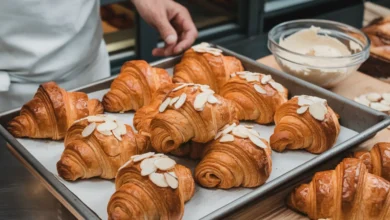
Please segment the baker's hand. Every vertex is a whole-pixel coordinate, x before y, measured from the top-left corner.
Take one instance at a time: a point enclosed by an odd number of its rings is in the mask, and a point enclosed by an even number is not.
[[[132,1],[141,17],[150,25],[157,29],[165,43],[165,48],[155,48],[152,52],[154,56],[168,56],[180,53],[191,46],[197,37],[198,33],[196,28],[187,9],[181,5],[171,0],[132,0]]]

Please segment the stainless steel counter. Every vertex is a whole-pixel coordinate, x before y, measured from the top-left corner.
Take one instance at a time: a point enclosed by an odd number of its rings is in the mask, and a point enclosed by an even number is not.
[[[56,219],[60,220],[75,219],[75,217],[45,188],[43,184],[28,171],[10,152],[7,148],[4,140],[0,136],[0,167],[1,171],[0,180],[0,219],[43,219],[41,220],[49,219],[51,220]]]

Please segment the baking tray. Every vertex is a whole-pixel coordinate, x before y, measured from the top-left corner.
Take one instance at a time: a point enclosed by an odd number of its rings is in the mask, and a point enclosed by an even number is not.
[[[286,172],[279,176],[274,176],[262,186],[251,189],[246,189],[242,188],[227,190],[209,190],[198,187],[195,196],[186,206],[185,220],[194,217],[194,213],[200,214],[195,218],[212,219],[224,216],[236,210],[251,201],[264,195],[284,183],[298,177],[313,167],[323,163],[334,156],[371,137],[380,130],[390,125],[390,120],[386,115],[368,108],[338,95],[277,70],[270,68],[255,61],[230,51],[221,47],[218,47],[223,50],[225,55],[231,55],[236,57],[241,60],[246,70],[260,72],[272,75],[274,79],[286,86],[289,90],[291,96],[303,94],[314,95],[327,99],[329,104],[341,117],[340,123],[345,127],[354,131],[354,135],[345,140],[343,140],[326,152],[320,155],[312,155],[303,151],[299,151],[284,153],[273,153],[273,160],[275,155],[282,156],[291,159],[293,154],[311,155],[307,161],[291,170]],[[31,152],[31,146],[23,146],[21,142],[28,143],[33,140],[23,139],[16,139],[7,131],[3,127],[10,119],[19,113],[19,109],[0,114],[0,132],[9,143],[8,147],[26,166],[34,174],[42,181],[45,185],[77,218],[92,219],[97,219],[100,217],[86,205],[82,200],[80,195],[76,195],[64,185],[62,180],[57,177],[55,171],[50,172]],[[98,95],[98,91],[107,89],[116,75],[80,88],[76,90],[88,93],[93,96]],[[165,59],[151,64],[152,65],[158,67],[172,70],[173,66],[180,61],[181,57],[179,57]],[[180,163],[190,166],[194,166],[194,161],[180,159]],[[214,195],[220,201],[213,204],[208,204],[207,201],[214,201],[209,197]],[[201,209],[206,203],[208,206],[206,211]],[[52,141],[44,141],[47,145]],[[274,160],[274,168],[278,168]],[[108,200],[102,205],[105,207]],[[273,169],[273,173],[279,172]],[[44,145],[40,140],[39,144]],[[204,196],[209,196],[205,200]],[[192,216],[187,214],[192,212]]]

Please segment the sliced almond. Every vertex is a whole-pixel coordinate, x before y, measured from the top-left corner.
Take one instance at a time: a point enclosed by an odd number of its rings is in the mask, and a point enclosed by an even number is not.
[[[250,74],[246,75],[246,80],[249,82],[256,82],[254,81],[260,82],[260,77],[257,75],[253,75],[251,74],[249,75]]]
[[[208,103],[213,104],[220,102],[219,101],[215,96],[211,94],[210,96],[209,94],[207,101]]]
[[[251,129],[247,129],[248,131],[248,132],[257,137],[260,138],[260,136],[259,132],[258,132],[255,130]]]
[[[326,107],[322,106],[324,105],[320,103],[315,103],[311,105],[310,104],[309,110],[310,114],[316,119],[320,121],[323,121],[325,118],[325,114],[326,116],[327,111]]]
[[[105,120],[105,118],[101,116],[88,116],[87,118],[88,122],[104,122]]]
[[[390,106],[385,105],[377,102],[374,102],[370,104],[370,107],[378,111],[385,112],[385,113],[390,111]]]
[[[140,155],[136,155],[131,157],[135,163],[136,162],[143,160],[152,156],[156,153],[153,152],[148,152]]]
[[[357,97],[353,100],[355,101],[366,106],[369,106],[370,104],[370,102],[365,95],[363,95],[358,97]]]
[[[262,85],[263,84],[266,84],[272,79],[271,75],[264,75],[261,80]]]
[[[248,132],[246,128],[244,127],[240,127],[238,126],[234,128],[233,127],[232,134],[235,136],[242,138],[248,138],[248,134],[247,134]]]
[[[210,86],[208,85],[200,85],[200,88],[202,92],[206,90],[210,90]]]
[[[308,110],[309,106],[303,106],[297,109],[297,114],[299,114],[300,115],[304,113]]]
[[[97,129],[99,132],[104,131],[109,131],[113,130],[119,126],[116,125],[118,124],[112,121],[105,121],[105,122],[97,126]]]
[[[117,139],[120,141],[122,141],[121,132],[120,134],[119,130],[115,129],[111,131],[113,132],[112,133],[116,138]]]
[[[154,160],[154,164],[158,169],[162,170],[166,171],[164,170],[169,170],[173,168],[175,166],[176,162],[170,158],[166,157],[167,158],[160,158],[155,161]]]
[[[254,88],[256,91],[257,92],[261,94],[267,94],[266,90],[262,88],[262,87],[257,84],[254,84]]]
[[[177,102],[179,98],[179,96],[172,98],[169,104],[169,106],[171,106]]]
[[[254,143],[257,146],[261,148],[265,148],[263,149],[267,148],[267,145],[259,138],[251,134],[250,133],[249,138],[253,144]]]
[[[159,111],[160,113],[164,112],[170,103],[171,102],[171,98],[169,96],[166,100],[165,98],[165,101],[161,103],[161,105],[159,107]]]
[[[222,136],[223,134],[223,132],[221,131],[217,133],[214,139],[215,140]]]
[[[185,87],[187,87],[187,84],[183,84],[173,89],[172,92],[177,91]]]
[[[366,97],[369,101],[373,102],[377,102],[382,99],[382,96],[378,93],[370,93],[366,95]]]
[[[252,125],[244,125],[245,127],[251,129],[255,127]]]
[[[160,187],[167,187],[169,186],[166,180],[164,175],[161,173],[153,173],[149,175],[149,179],[156,185]]]
[[[284,92],[284,88],[283,85],[282,85],[279,83],[272,81],[270,81],[269,84],[275,89],[279,92]]]
[[[388,102],[390,102],[390,93],[383,93],[382,95],[383,99],[387,101]]]
[[[161,153],[156,153],[158,154],[154,154],[153,157],[158,157],[156,158],[163,157],[167,157],[165,154]]]
[[[390,106],[390,102],[383,99],[383,101],[382,99],[380,103],[384,105]]]
[[[177,179],[178,179],[178,178],[174,171],[169,171],[171,172],[167,172],[167,173]]]
[[[113,130],[118,130],[119,134],[123,135],[127,133],[127,129],[125,124],[123,122],[117,121],[116,120],[117,126],[117,128]]]
[[[194,106],[195,110],[199,111],[203,111],[205,105],[208,99],[209,93],[201,93],[197,95],[194,102]]]
[[[233,73],[229,75],[231,76],[231,78],[238,76],[234,73]]]
[[[113,121],[117,120],[117,116],[109,114],[108,114],[106,115],[105,116],[105,121]]]
[[[315,102],[309,99],[304,96],[298,96],[298,104],[299,106],[303,106],[310,105],[314,103]]]
[[[110,131],[97,131],[100,133],[107,136],[111,136],[113,133]]]
[[[248,71],[239,71],[241,72],[236,72],[237,75],[245,75],[249,73]]]
[[[91,135],[94,131],[96,127],[96,123],[94,122],[90,124],[83,129],[82,133],[82,137],[87,137]]]
[[[247,75],[245,74],[240,74],[239,77],[246,80]]]
[[[167,173],[164,173],[164,176],[167,183],[172,189],[176,189],[178,186],[178,180],[174,177]]]
[[[148,158],[143,160],[140,165],[141,170],[141,174],[142,176],[146,176],[151,174],[157,171],[157,167],[154,165],[154,161],[158,158],[151,157],[153,158]]]
[[[223,129],[222,133],[225,134],[226,134],[230,133],[233,129],[233,128],[237,126],[234,122],[232,125],[230,125],[224,129]]]
[[[176,102],[174,106],[176,108],[174,109],[179,109],[185,102],[187,97],[186,93],[182,93],[179,98],[177,102]]]
[[[234,141],[234,136],[230,134],[225,134],[220,138],[219,142],[230,142]]]

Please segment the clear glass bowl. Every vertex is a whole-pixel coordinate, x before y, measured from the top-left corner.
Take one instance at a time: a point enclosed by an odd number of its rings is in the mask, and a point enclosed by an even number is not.
[[[268,48],[271,51],[280,67],[286,72],[317,85],[327,88],[331,88],[344,79],[355,72],[364,61],[368,59],[370,52],[369,53],[370,42],[368,38],[364,33],[357,29],[348,25],[337,22],[314,19],[301,19],[282,23],[274,27],[268,34]],[[319,32],[320,35],[327,35],[336,38],[345,45],[351,51],[351,55],[336,57],[323,57],[297,53],[289,50],[279,45],[280,40],[285,38],[303,29],[311,28],[313,26],[322,28]],[[361,49],[354,51],[352,47],[357,44]]]

